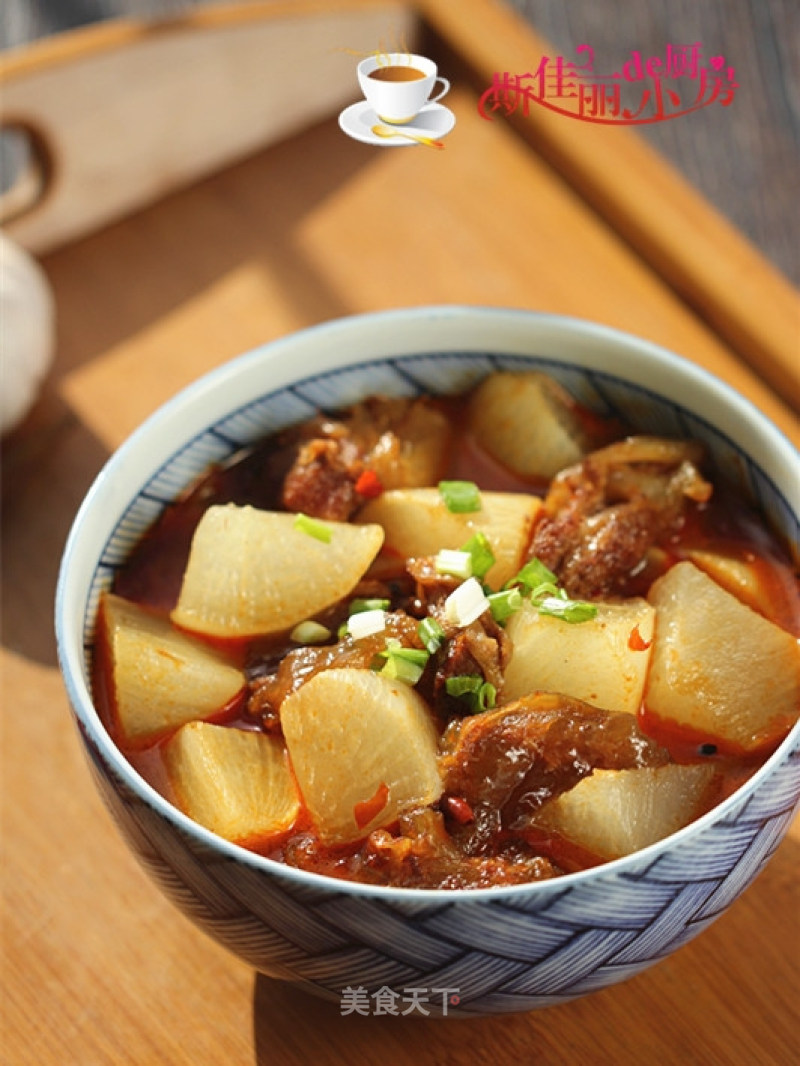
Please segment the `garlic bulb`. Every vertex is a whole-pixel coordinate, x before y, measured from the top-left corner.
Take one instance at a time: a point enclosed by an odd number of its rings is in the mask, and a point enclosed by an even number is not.
[[[30,255],[0,232],[0,434],[5,434],[19,424],[33,405],[53,358],[54,351],[55,319],[54,299],[44,271]]]

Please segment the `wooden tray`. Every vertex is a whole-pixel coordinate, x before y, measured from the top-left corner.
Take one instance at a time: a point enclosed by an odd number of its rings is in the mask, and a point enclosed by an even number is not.
[[[209,8],[168,24],[113,23],[66,35],[6,56],[1,71],[5,118],[32,132],[39,165],[10,205],[6,231],[40,255],[57,297],[59,335],[56,364],[40,404],[4,447],[3,590],[5,1054],[9,1063],[284,1063],[640,1063],[781,1063],[791,1061],[797,1038],[797,824],[757,882],[718,923],[673,957],[625,985],[539,1014],[447,1024],[422,1018],[341,1017],[338,1009],[250,971],[198,932],[167,903],[127,852],[94,792],[66,706],[51,634],[52,599],[59,554],[77,505],[107,455],[155,407],[199,374],[254,345],[321,320],[366,310],[433,303],[493,304],[561,312],[607,323],[662,343],[710,369],[748,396],[794,440],[800,442],[796,293],[745,241],[628,130],[595,127],[539,111],[485,121],[476,104],[497,70],[522,73],[550,51],[509,9],[489,0],[322,4],[304,1]],[[353,54],[402,40],[434,57],[454,86],[447,100],[458,121],[443,150],[376,148],[349,140],[336,124],[340,108],[358,98]]]

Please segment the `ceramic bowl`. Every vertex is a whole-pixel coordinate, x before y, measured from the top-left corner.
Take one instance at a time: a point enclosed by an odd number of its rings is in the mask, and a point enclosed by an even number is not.
[[[430,1014],[469,1015],[521,1011],[553,1005],[631,977],[704,931],[754,879],[779,844],[800,797],[800,725],[741,789],[692,825],[636,854],[563,878],[516,887],[450,891],[396,889],[341,882],[280,865],[224,841],[184,817],[137,775],[111,742],[92,703],[87,660],[99,596],[139,535],[180,491],[207,467],[263,434],[371,393],[402,395],[459,392],[494,368],[540,368],[558,379],[577,399],[603,414],[618,414],[641,432],[700,438],[721,470],[759,505],[797,553],[800,498],[797,451],[766,419],[737,393],[694,365],[650,343],[586,322],[520,311],[436,306],[352,317],[298,332],[237,358],[199,380],[161,408],[110,458],[79,511],[64,552],[57,594],[57,634],[62,675],[99,790],[132,850],[170,899],[201,928],[258,970],[333,1000],[423,990]]]

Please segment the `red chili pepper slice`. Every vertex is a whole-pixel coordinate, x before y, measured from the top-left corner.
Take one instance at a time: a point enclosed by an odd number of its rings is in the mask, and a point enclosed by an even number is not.
[[[645,641],[640,634],[638,624],[633,627],[630,633],[628,641],[629,648],[634,651],[643,651],[648,649],[651,645],[653,641]]]
[[[383,492],[383,486],[377,474],[372,469],[365,469],[359,476],[355,484],[355,489],[357,493],[367,499],[375,498]]]
[[[389,786],[383,781],[370,799],[356,803],[353,808],[354,818],[359,829],[363,829],[367,825],[385,808],[389,797]]]

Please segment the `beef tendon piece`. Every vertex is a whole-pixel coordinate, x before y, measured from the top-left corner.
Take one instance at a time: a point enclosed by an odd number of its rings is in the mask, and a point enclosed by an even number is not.
[[[445,793],[463,798],[475,814],[474,841],[482,845],[503,830],[515,832],[528,828],[535,813],[549,800],[570,789],[595,769],[626,769],[667,764],[669,753],[640,731],[635,716],[622,712],[609,712],[558,694],[536,692],[509,705],[468,718],[447,733],[441,764]]]
[[[269,726],[273,721],[276,728],[281,705],[286,698],[312,677],[323,670],[346,667],[369,670],[375,659],[386,648],[388,640],[395,640],[405,647],[419,647],[416,619],[401,611],[387,613],[384,629],[378,633],[356,640],[348,635],[335,643],[321,646],[299,646],[285,655],[274,672],[254,677],[250,680],[247,702],[247,712],[251,717],[260,718]]]
[[[688,501],[700,504],[710,499],[711,486],[698,471],[703,452],[697,443],[665,440],[647,437],[631,437],[591,453],[580,463],[561,471],[553,480],[531,540],[529,557],[536,557],[557,574],[559,581],[572,597],[588,599],[623,593],[631,575],[646,562],[648,552],[680,527]]]
[[[466,713],[464,701],[447,694],[447,683],[449,679],[461,676],[478,676],[493,687],[497,695],[502,696],[505,672],[511,657],[511,644],[505,632],[492,618],[489,612],[485,612],[480,618],[466,627],[449,630],[446,622],[442,625],[449,637],[438,655],[433,678],[431,700],[437,712],[444,716]]]
[[[548,858],[537,854],[520,842],[511,843],[488,855],[470,855],[465,853],[447,832],[442,814],[428,807],[409,812],[399,817],[397,835],[381,828],[370,834],[358,857],[359,879],[372,883],[392,885],[398,887],[447,889],[476,888],[525,883],[560,876],[564,871]]]

